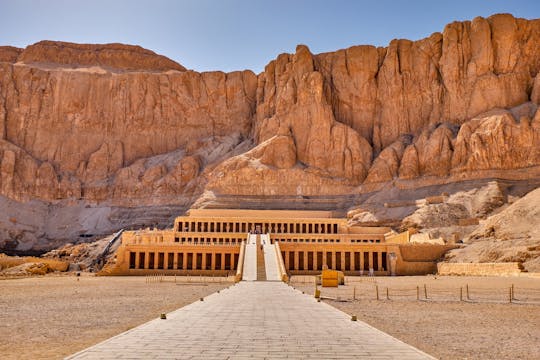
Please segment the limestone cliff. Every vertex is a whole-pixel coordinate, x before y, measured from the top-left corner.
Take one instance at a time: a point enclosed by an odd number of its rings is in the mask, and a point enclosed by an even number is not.
[[[504,14],[446,25],[444,31],[418,41],[393,40],[388,47],[356,46],[330,53],[312,54],[306,46],[299,45],[294,54],[281,54],[258,75],[250,71],[197,73],[141,47],[118,44],[88,45],[43,41],[23,49],[0,47],[0,194],[11,202],[5,213],[9,219],[17,203],[40,201],[49,206],[103,206],[136,209],[145,206],[179,205],[187,208],[203,193],[216,204],[224,197],[263,197],[302,198],[306,207],[312,197],[348,197],[345,207],[361,200],[363,195],[386,188],[411,189],[472,179],[499,178],[510,180],[540,180],[540,20],[517,19]],[[0,242],[32,237],[9,221],[0,223]],[[59,238],[61,232],[39,231],[36,238]],[[109,217],[101,228],[104,233],[115,227]]]

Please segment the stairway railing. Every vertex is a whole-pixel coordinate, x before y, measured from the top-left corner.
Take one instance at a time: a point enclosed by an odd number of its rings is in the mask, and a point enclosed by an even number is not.
[[[288,282],[288,277],[283,259],[280,248],[279,244],[280,243],[276,241],[274,244],[275,251],[278,265],[278,269],[280,278],[283,282]]]
[[[236,275],[235,278],[235,282],[239,282],[242,280],[244,265],[245,251],[246,245],[246,241],[242,241],[240,248],[239,257]],[[249,234],[248,237],[249,239]]]

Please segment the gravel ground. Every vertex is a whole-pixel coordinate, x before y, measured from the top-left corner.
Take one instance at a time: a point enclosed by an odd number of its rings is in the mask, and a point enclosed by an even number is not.
[[[322,288],[322,295],[342,300],[323,300],[344,312],[357,315],[359,319],[375,327],[440,359],[540,359],[540,278],[510,277],[503,278],[481,277],[445,277],[424,276],[420,277],[366,278],[347,278],[347,285],[336,288]],[[300,283],[312,280],[299,277],[292,280],[293,286],[309,293],[313,293],[314,283]],[[470,301],[459,302],[459,288],[469,285]],[[508,290],[514,283],[516,300],[512,304],[508,303],[509,296]],[[417,285],[422,300],[425,283],[429,300],[416,301]],[[378,286],[381,300],[375,300],[375,285]],[[386,300],[386,287],[388,286],[391,300]]]
[[[178,285],[171,281],[147,283],[145,277],[99,277],[84,275],[79,278],[72,276],[51,276],[4,280],[0,280],[0,356],[3,360],[14,359],[59,359],[155,318],[161,313],[168,312],[188,304],[221,289],[231,285],[231,283],[184,284]]]

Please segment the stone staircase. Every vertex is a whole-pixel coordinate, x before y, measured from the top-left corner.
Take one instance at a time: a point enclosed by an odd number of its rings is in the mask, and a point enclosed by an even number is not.
[[[281,281],[279,273],[275,246],[270,243],[270,238],[269,234],[249,234],[247,244],[246,242],[242,280],[247,281]]]
[[[257,280],[260,281],[265,281],[267,280],[266,273],[265,258],[263,250],[263,244],[262,246],[260,235],[258,235],[257,238],[257,245],[256,243],[257,249]]]

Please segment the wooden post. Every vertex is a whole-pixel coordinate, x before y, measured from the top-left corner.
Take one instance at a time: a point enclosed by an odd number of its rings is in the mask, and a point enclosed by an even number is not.
[[[512,300],[516,300],[515,297],[515,293],[514,284],[511,285],[512,293]]]
[[[460,302],[463,301],[463,289],[464,288],[460,287]]]
[[[386,296],[387,300],[390,300],[389,295],[389,289],[387,286],[386,291]]]
[[[509,303],[512,303],[512,287],[510,287],[509,290]]]
[[[420,291],[419,286],[416,287],[417,291],[417,300],[419,300],[420,295]]]
[[[379,298],[378,285],[375,286],[376,292],[376,300],[379,300]]]
[[[424,293],[425,299],[428,299],[427,290],[426,284],[424,284]]]
[[[356,286],[354,286],[353,291],[353,300],[356,300]]]
[[[470,300],[469,291],[469,287],[467,283],[466,286],[466,299],[469,300]]]

